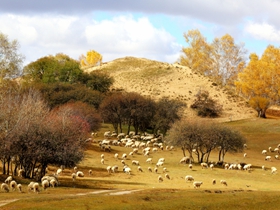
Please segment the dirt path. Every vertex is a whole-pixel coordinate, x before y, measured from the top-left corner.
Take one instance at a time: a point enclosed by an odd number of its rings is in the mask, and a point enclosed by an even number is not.
[[[8,204],[16,201],[20,199],[9,199],[11,200],[6,200],[0,201],[0,207]]]

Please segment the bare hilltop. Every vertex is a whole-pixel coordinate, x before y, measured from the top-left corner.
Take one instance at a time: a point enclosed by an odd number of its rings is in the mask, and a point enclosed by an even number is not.
[[[95,71],[102,71],[107,73],[116,80],[111,88],[115,90],[124,90],[128,92],[136,92],[144,96],[149,96],[155,100],[163,97],[163,96],[183,101],[188,105],[184,112],[187,118],[196,118],[196,114],[190,107],[196,98],[197,93],[202,90],[207,90],[213,99],[223,106],[223,111],[222,116],[216,119],[220,121],[228,121],[252,118],[256,117],[256,113],[253,109],[249,107],[245,100],[234,93],[218,85],[205,76],[192,71],[190,68],[176,64],[171,64],[142,58],[128,57],[124,57],[105,63],[100,66],[84,69],[88,72]]]

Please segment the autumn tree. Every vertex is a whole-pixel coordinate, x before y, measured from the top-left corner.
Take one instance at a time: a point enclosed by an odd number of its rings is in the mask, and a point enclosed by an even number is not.
[[[1,81],[6,78],[13,78],[19,76],[21,73],[22,64],[25,57],[18,52],[20,46],[17,40],[12,40],[11,42],[8,38],[8,36],[0,32],[0,79]]]
[[[199,116],[206,117],[219,117],[222,112],[222,105],[218,104],[218,102],[211,98],[208,91],[199,91],[196,96],[196,98],[192,105],[191,103],[191,108],[197,111],[197,115]]]
[[[188,46],[182,48],[183,55],[181,55],[180,60],[181,65],[187,66],[193,70],[200,73],[205,74],[207,74],[210,69],[211,71],[212,63],[213,62],[211,57],[212,49],[211,45],[207,42],[206,38],[201,34],[199,30],[191,30],[184,34],[184,37]]]
[[[90,67],[100,65],[102,65],[102,59],[103,59],[101,54],[96,51],[92,50],[91,50],[87,52],[86,56],[82,55],[80,57],[80,63],[81,67]]]
[[[235,83],[237,92],[249,100],[249,102],[253,108],[257,111],[259,117],[266,118],[266,110],[272,105],[279,103],[280,77],[279,78],[280,72],[280,49],[273,46],[269,45],[266,49],[260,59],[254,52],[250,56],[250,61],[244,70],[244,71],[238,74],[238,78]]]

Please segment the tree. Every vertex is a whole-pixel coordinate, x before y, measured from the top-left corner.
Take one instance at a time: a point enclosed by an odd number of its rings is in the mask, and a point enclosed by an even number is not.
[[[250,61],[246,67],[243,72],[239,73],[237,81],[235,82],[236,88],[238,93],[249,100],[251,105],[257,112],[259,117],[266,118],[266,110],[272,105],[279,103],[280,77],[280,48],[276,48],[270,44],[264,52],[260,59],[254,52],[250,56]]]
[[[211,57],[212,49],[211,45],[208,44],[206,38],[202,36],[202,35],[199,30],[191,30],[186,34],[184,34],[185,39],[187,44],[188,44],[188,47],[183,47],[182,50],[183,54],[180,58],[180,61],[181,65],[187,66],[193,70],[200,73],[205,74],[210,70],[211,70],[212,64],[212,59]]]
[[[168,134],[168,143],[173,145],[178,146],[182,149],[184,157],[186,156],[185,151],[188,151],[190,159],[193,160],[193,154],[197,155],[197,162],[208,162],[211,153],[214,149],[218,149],[219,153],[218,160],[223,162],[225,154],[229,151],[232,152],[237,152],[242,151],[245,140],[238,132],[221,125],[212,122],[200,121],[178,121],[173,124]]]
[[[21,73],[22,64],[25,57],[18,52],[19,48],[19,44],[17,40],[12,40],[11,42],[8,38],[8,36],[0,32],[0,78],[1,82],[4,79],[9,78],[13,78],[19,76]]]
[[[82,55],[81,55],[80,59],[80,63],[81,67],[90,67],[100,65],[102,65],[102,59],[103,59],[101,54],[93,50],[89,50],[91,51],[88,51],[86,56]]]
[[[245,59],[244,57],[247,51],[245,50],[244,45],[245,44],[241,44],[239,45],[235,44],[233,37],[231,37],[228,33],[220,38],[215,38],[213,41],[212,46],[211,44],[213,50],[212,53],[213,63],[211,72],[210,76],[214,78],[214,80],[218,82],[223,85],[227,85],[232,86],[234,85],[234,80],[236,80],[237,76],[237,74],[243,70],[245,65]]]
[[[72,84],[80,81],[80,78],[83,73],[79,66],[79,62],[62,53],[59,53],[54,56],[51,55],[40,58],[34,62],[31,63],[24,67],[24,79],[29,82],[40,82],[49,84],[57,82],[70,83]]]
[[[191,108],[197,110],[197,112],[198,116],[207,117],[217,117],[221,114],[222,110],[222,106],[218,104],[218,102],[214,100],[209,96],[209,92],[207,91],[201,91],[196,95],[197,97],[194,102],[191,106]]]

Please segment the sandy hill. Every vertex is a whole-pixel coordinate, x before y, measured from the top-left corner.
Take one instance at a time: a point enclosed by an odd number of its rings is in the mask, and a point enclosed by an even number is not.
[[[183,101],[188,105],[185,111],[186,117],[190,117],[195,118],[196,116],[195,112],[189,108],[195,99],[199,90],[205,90],[209,91],[211,97],[219,102],[223,107],[223,114],[218,120],[223,121],[236,120],[255,117],[256,115],[255,111],[249,107],[245,101],[241,98],[214,83],[208,78],[202,75],[195,73],[187,67],[176,64],[172,64],[155,61],[142,58],[129,57],[125,57],[105,63],[101,66],[85,69],[85,71],[90,72],[96,70],[98,70],[106,72],[115,79],[115,81],[112,88],[118,90],[124,90],[130,92],[137,92],[143,95],[149,96],[156,100],[161,97],[166,96],[172,99],[177,99]]]

